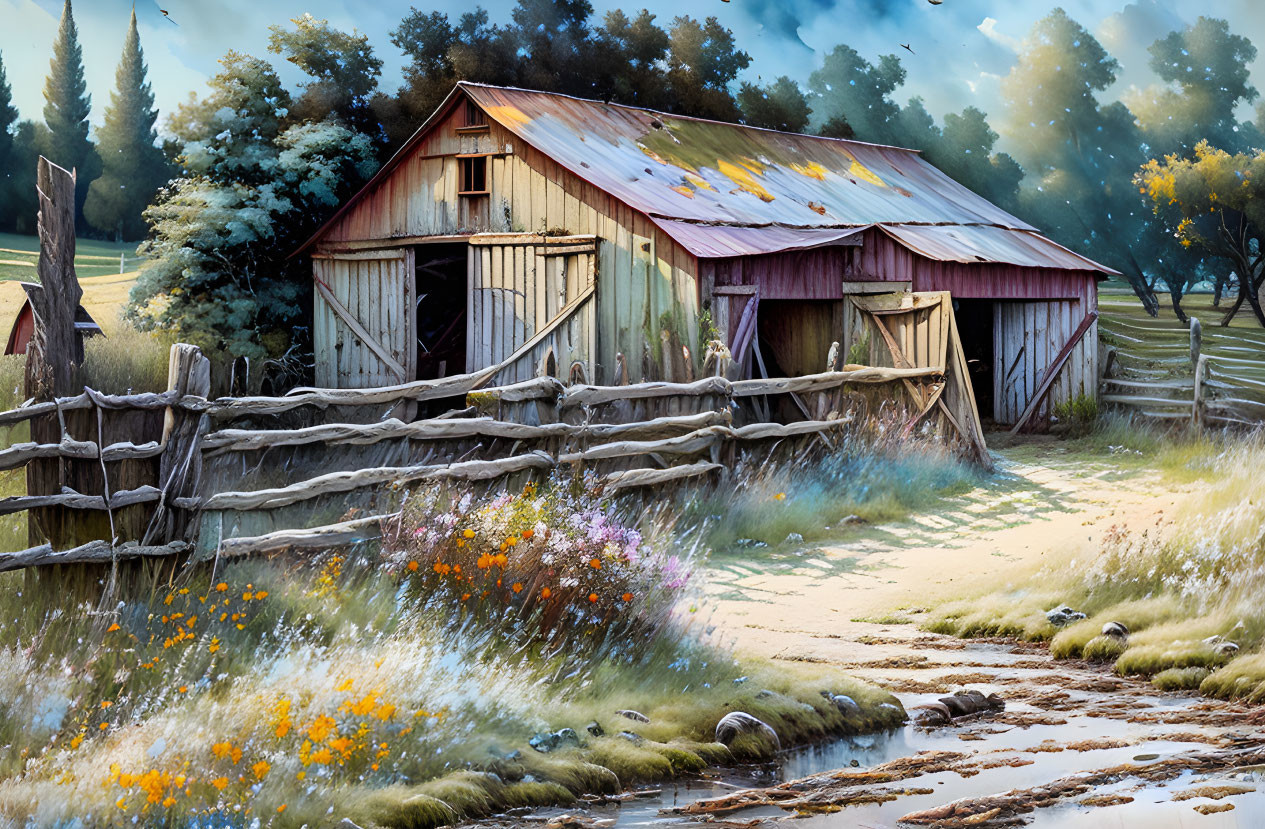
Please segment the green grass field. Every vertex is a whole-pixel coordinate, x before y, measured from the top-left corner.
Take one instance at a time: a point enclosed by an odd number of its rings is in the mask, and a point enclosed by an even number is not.
[[[126,271],[134,271],[140,266],[140,260],[136,255],[136,243],[114,243],[82,239],[77,241],[75,262],[77,275],[82,278],[120,273],[119,260],[121,254],[127,256]],[[0,281],[38,281],[35,266],[38,259],[39,244],[38,237],[0,233]]]

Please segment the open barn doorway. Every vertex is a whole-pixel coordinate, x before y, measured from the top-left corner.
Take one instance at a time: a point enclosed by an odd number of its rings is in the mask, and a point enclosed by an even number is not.
[[[995,314],[993,301],[978,299],[954,299],[954,309],[957,326],[978,411],[983,420],[995,420],[994,381],[995,360],[994,345],[994,326]]]
[[[763,300],[759,302],[757,334],[760,355],[763,359],[766,373],[762,374],[758,365],[752,366],[752,376],[793,377],[819,373],[827,370],[827,361],[832,343],[841,338],[842,324],[842,302],[838,300]]]
[[[467,245],[463,243],[444,243],[418,246],[415,252],[416,304],[418,367],[417,379],[433,379],[465,373],[467,342]]]

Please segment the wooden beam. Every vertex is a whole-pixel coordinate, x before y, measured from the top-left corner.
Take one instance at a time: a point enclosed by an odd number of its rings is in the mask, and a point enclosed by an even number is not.
[[[403,260],[407,258],[406,252],[401,248],[390,248],[392,249],[355,251],[320,253],[311,254],[311,259],[319,259],[349,261]]]
[[[721,471],[725,468],[723,465],[709,462],[699,462],[692,464],[669,467],[665,469],[638,469],[611,473],[603,478],[603,484],[608,491],[617,491],[634,488],[661,486]]]
[[[1076,330],[1047,369],[1030,400],[1013,427],[1008,432],[1016,435],[1020,429],[1024,427],[1037,410],[1059,372],[1075,347],[1083,338],[1097,318],[1097,313],[1092,311],[1087,313]]]

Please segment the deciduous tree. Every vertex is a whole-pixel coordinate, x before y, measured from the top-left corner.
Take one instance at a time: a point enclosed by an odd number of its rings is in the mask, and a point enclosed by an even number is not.
[[[1034,26],[1001,90],[1007,105],[1003,127],[1027,175],[1020,197],[1021,212],[1059,241],[1122,272],[1149,313],[1156,314],[1158,305],[1148,283],[1148,273],[1141,244],[1151,215],[1132,184],[1133,173],[1144,160],[1141,137],[1132,114],[1122,103],[1101,104],[1096,96],[1116,81],[1118,64],[1089,32],[1059,8]]]
[[[782,76],[771,84],[761,86],[747,82],[742,83],[737,97],[744,122],[753,126],[792,132],[802,132],[807,128],[811,112],[806,96],[797,83],[787,76]]]
[[[347,33],[331,27],[328,21],[305,14],[292,19],[293,30],[275,25],[270,27],[269,51],[297,66],[312,79],[301,84],[304,93],[292,104],[295,119],[320,121],[332,115],[353,130],[377,137],[380,131],[369,104],[377,88],[383,62],[375,55],[366,35],[355,32]]]
[[[1260,323],[1265,327],[1265,316],[1259,295],[1265,276],[1265,151],[1257,150],[1234,154],[1213,147],[1206,141],[1196,145],[1193,159],[1172,155],[1146,162],[1135,182],[1152,203],[1157,214],[1165,219],[1185,248],[1198,247],[1231,263],[1238,278],[1238,296],[1221,323],[1226,326],[1246,300]]]

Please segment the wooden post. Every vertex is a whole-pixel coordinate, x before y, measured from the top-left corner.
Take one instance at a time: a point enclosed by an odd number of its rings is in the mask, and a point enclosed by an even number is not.
[[[24,386],[27,398],[42,402],[77,393],[79,389],[73,388],[74,366],[82,357],[74,325],[75,313],[82,294],[74,269],[75,243],[74,207],[75,199],[75,175],[41,157],[37,166],[38,228],[40,251],[37,267],[40,286],[31,286],[27,293],[34,319],[33,331],[27,352]],[[32,495],[56,495],[67,482],[68,471],[62,458],[33,461],[27,468],[27,494]],[[56,546],[66,543],[64,521],[70,515],[58,508],[42,508],[28,513],[28,536],[33,546],[46,538]],[[31,439],[37,443],[60,443],[66,435],[66,425],[60,413],[34,418],[30,421]]]
[[[1201,354],[1202,342],[1202,325],[1196,317],[1190,316],[1189,321],[1190,343],[1190,355],[1192,364],[1193,376],[1192,426],[1197,429],[1202,426],[1202,400],[1203,386],[1206,369],[1206,358]]]
[[[1197,429],[1202,428],[1204,407],[1203,392],[1207,368],[1207,356],[1200,354],[1195,362],[1193,389],[1192,418],[1192,425]]]
[[[28,293],[34,317],[34,328],[27,352],[26,395],[42,401],[79,392],[72,387],[74,366],[80,361],[75,328],[75,314],[83,294],[75,273],[74,261],[76,241],[74,219],[75,175],[41,157],[38,162],[37,189],[39,203],[38,226],[40,249],[37,271],[42,290]]]
[[[171,405],[166,411],[162,440],[163,451],[160,462],[159,478],[160,500],[144,537],[144,544],[164,544],[180,540],[193,542],[197,530],[196,511],[175,508],[174,499],[198,496],[202,465],[201,438],[208,430],[209,420],[206,415]],[[196,346],[180,343],[172,346],[169,359],[168,391],[177,391],[181,397],[191,396],[206,398],[210,392],[210,362]]]

